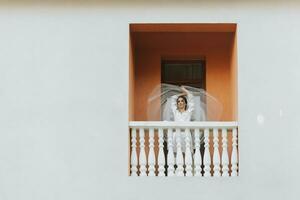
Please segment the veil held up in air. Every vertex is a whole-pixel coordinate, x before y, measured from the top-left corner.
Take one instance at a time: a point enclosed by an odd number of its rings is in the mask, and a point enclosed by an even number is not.
[[[147,121],[174,121],[174,114],[172,111],[172,98],[175,95],[180,95],[182,92],[182,87],[175,85],[162,83],[156,86],[153,90],[148,97],[147,108]],[[198,88],[189,86],[183,86],[193,96],[194,106],[191,121],[219,121],[221,117],[223,108],[221,103],[218,100],[203,89]]]

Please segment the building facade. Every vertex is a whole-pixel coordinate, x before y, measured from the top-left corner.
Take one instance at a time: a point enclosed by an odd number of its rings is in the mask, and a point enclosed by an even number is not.
[[[197,2],[159,1],[152,2],[120,1],[107,2],[101,1],[86,1],[65,2],[47,1],[41,4],[32,1],[0,2],[0,155],[0,199],[20,199],[24,200],[43,199],[183,199],[203,198],[208,199],[298,199],[299,193],[298,186],[300,162],[297,158],[300,151],[299,142],[299,124],[300,118],[298,114],[300,98],[300,59],[299,55],[300,41],[300,3],[296,1],[266,1],[201,1]],[[130,97],[130,24],[140,24],[155,23],[236,24],[237,28],[236,34],[237,42],[236,100],[232,105],[236,106],[226,117],[233,117],[238,124],[239,144],[239,176],[227,178],[203,177],[157,177],[137,178],[128,176],[129,143],[128,124],[130,120]]]

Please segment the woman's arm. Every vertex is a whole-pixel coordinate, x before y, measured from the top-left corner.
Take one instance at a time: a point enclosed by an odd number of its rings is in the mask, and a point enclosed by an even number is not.
[[[186,109],[190,112],[194,111],[194,97],[192,93],[187,90],[184,86],[181,86],[181,89],[183,92],[187,97],[188,105],[188,109]]]
[[[190,92],[183,86],[180,87],[183,93],[181,94],[184,95],[188,95]]]

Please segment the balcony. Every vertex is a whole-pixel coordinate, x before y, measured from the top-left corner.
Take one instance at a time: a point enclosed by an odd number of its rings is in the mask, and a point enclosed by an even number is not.
[[[228,23],[224,24],[149,24],[130,24],[129,29],[130,33],[129,52],[129,135],[130,139],[129,148],[129,176],[198,176],[202,177],[238,176],[239,170],[238,158],[237,87],[237,24]],[[162,84],[185,85],[203,89],[217,100],[222,106],[222,112],[206,98],[202,99],[207,104],[203,108],[204,117],[196,121],[183,122],[165,121],[164,112],[163,99],[157,98],[150,106],[149,101],[155,89]],[[149,110],[153,111],[157,107],[155,114],[149,116]],[[210,117],[220,113],[219,117]]]
[[[197,122],[180,122],[152,121],[129,121],[130,137],[130,176],[180,176],[217,177],[223,177],[238,176],[238,125],[236,121],[230,122],[213,121]],[[183,137],[177,137],[174,148],[173,134],[183,134]],[[184,139],[185,149],[182,153],[182,140]],[[174,151],[176,148],[176,154]]]

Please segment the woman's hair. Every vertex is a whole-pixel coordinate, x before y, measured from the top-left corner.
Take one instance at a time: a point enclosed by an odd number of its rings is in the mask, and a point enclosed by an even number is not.
[[[187,108],[187,98],[183,95],[180,96],[179,95],[176,101],[177,105],[178,104],[178,100],[181,98],[184,100],[185,104],[185,111]]]

